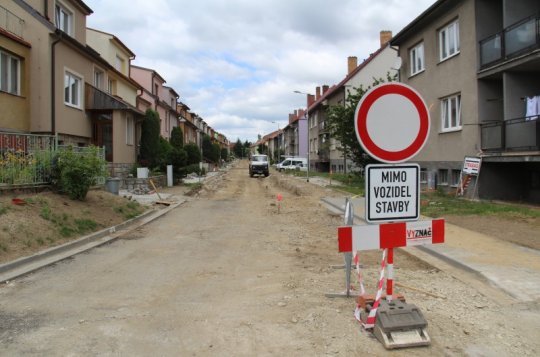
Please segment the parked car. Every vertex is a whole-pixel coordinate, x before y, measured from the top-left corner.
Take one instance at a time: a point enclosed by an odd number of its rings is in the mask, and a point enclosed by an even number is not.
[[[266,177],[269,176],[269,165],[268,156],[266,155],[262,155],[256,154],[258,155],[252,155],[250,159],[249,168],[249,173],[250,177],[252,177],[256,174],[262,174]]]
[[[288,158],[279,163],[276,165],[276,169],[281,172],[285,170],[296,170],[307,171],[307,159],[305,158]]]

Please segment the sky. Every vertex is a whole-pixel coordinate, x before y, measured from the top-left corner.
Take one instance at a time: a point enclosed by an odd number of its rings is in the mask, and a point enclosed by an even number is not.
[[[256,142],[259,135],[265,135],[287,125],[289,112],[306,107],[306,95],[293,92],[297,91],[314,94],[317,86],[337,84],[347,75],[347,56],[357,56],[359,64],[380,47],[379,34],[381,30],[390,30],[394,35],[435,2],[434,0],[180,0],[83,0],[95,12],[86,19],[88,27],[114,34],[137,55],[132,64],[154,69],[166,80],[166,85],[175,89],[181,101],[215,130],[223,134],[232,142],[238,140]]]

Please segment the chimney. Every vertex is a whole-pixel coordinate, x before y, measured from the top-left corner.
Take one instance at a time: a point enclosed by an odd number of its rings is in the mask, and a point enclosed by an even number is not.
[[[315,96],[311,94],[308,94],[307,97],[307,103],[308,109],[315,101]]]
[[[293,122],[295,117],[295,114],[289,114],[289,124]]]
[[[321,96],[321,87],[316,87],[316,96],[315,100],[319,100]]]
[[[298,112],[298,117],[296,118],[300,119],[298,118],[303,118],[305,112],[304,109],[299,109]]]
[[[322,87],[323,91],[322,93],[323,95],[328,91],[329,87],[328,85],[323,85]]]
[[[385,30],[381,30],[383,31],[380,31],[380,46],[383,47],[391,40],[392,36],[392,31]]]
[[[348,59],[348,73],[346,74],[350,74],[355,68],[356,70],[357,64],[357,57],[355,56],[349,56]]]

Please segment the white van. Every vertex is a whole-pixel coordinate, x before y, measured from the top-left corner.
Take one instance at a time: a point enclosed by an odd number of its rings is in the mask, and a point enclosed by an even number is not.
[[[277,170],[281,172],[284,170],[294,170],[307,171],[307,159],[305,158],[288,158],[279,163],[276,166]]]

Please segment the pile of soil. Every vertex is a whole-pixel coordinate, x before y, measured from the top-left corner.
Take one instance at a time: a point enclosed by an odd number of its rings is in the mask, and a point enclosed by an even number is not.
[[[84,201],[72,200],[67,196],[49,192],[14,194],[5,194],[0,196],[0,263],[8,262],[20,257],[30,255],[38,251],[61,244],[92,232],[116,225],[143,212],[148,209],[135,202],[102,190],[91,190]]]

